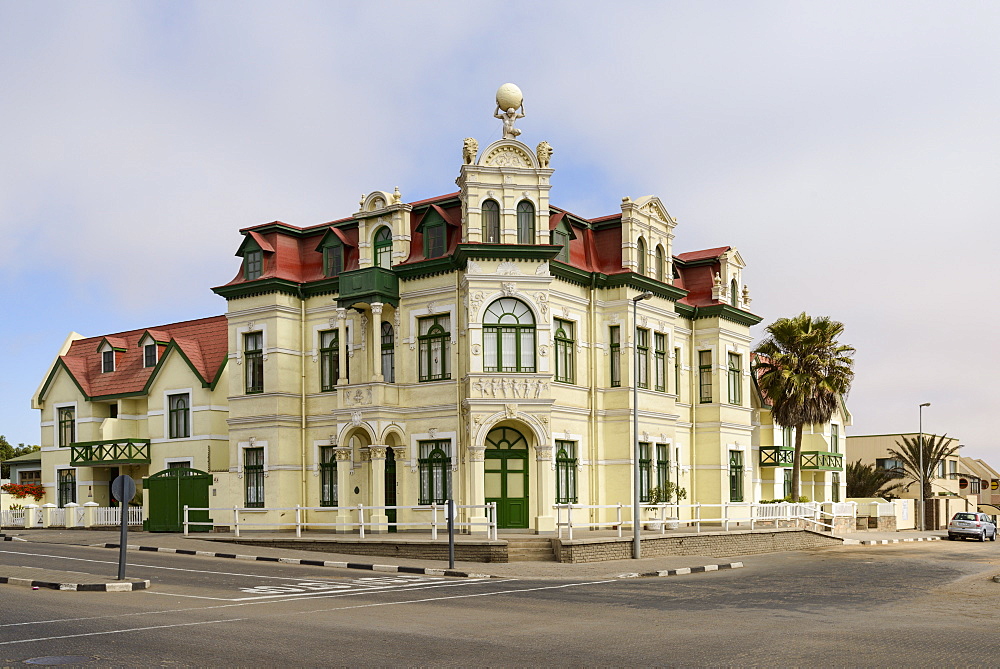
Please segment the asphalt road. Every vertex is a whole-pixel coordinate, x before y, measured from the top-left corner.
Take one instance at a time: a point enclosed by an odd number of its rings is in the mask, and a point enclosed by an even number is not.
[[[130,554],[129,576],[151,579],[152,590],[127,593],[61,592],[0,585],[0,666],[15,665],[33,658],[79,656],[78,664],[107,665],[649,665],[997,665],[1000,658],[991,637],[999,619],[1000,585],[990,578],[1000,572],[1000,543],[936,542],[869,547],[846,547],[744,558],[745,569],[667,578],[596,580],[435,578],[154,553]],[[0,543],[0,563],[115,574],[118,554],[113,550],[61,545]]]

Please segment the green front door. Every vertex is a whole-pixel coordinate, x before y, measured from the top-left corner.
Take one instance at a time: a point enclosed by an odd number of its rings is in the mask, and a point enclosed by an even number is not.
[[[486,439],[485,464],[485,499],[486,503],[497,502],[497,523],[499,528],[528,528],[528,455],[527,442],[519,432],[511,428],[504,427],[491,430]]]

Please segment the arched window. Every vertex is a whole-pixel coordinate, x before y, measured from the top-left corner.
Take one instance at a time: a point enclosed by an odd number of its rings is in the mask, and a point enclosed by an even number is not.
[[[736,307],[738,306],[738,285],[735,278],[731,280],[730,289],[730,300],[731,306]]]
[[[535,211],[532,203],[526,200],[522,200],[518,205],[517,210],[517,226],[518,244],[535,244]]]
[[[646,246],[644,241],[640,236],[637,246],[637,273],[644,275],[646,274]]]
[[[484,368],[488,372],[536,372],[535,351],[535,321],[531,311],[522,301],[512,298],[501,298],[490,305],[486,311],[483,321]]]
[[[374,240],[374,254],[375,266],[380,267],[387,268],[391,267],[392,243],[392,235],[389,227],[383,226],[375,233]]]
[[[662,245],[657,245],[655,260],[656,264],[655,268],[656,274],[656,279],[662,283],[665,279],[665,259]]]
[[[486,200],[482,206],[482,241],[489,243],[500,243],[500,217],[499,206],[497,202],[493,200]]]
[[[382,374],[386,382],[394,383],[394,330],[391,323],[383,321],[381,325],[381,362]]]

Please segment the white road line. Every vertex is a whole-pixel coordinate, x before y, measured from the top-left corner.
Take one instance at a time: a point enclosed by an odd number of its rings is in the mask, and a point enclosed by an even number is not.
[[[154,565],[141,564],[128,562],[128,566],[133,567],[147,568],[186,572],[220,575],[236,576],[254,578],[300,581],[306,580],[301,576],[286,577],[214,571],[189,569]],[[118,564],[117,560],[111,561],[80,558],[65,556],[42,554],[35,554],[16,551],[0,551],[0,553],[6,553],[18,555],[41,557],[79,561],[103,564]]]
[[[114,634],[119,634],[129,632],[136,632],[179,627],[205,625],[211,624],[240,622],[246,619],[232,619],[208,621],[184,623],[136,628],[121,629],[108,631],[46,637],[34,638],[9,641],[0,641],[0,645],[7,645],[36,642],[57,640],[93,636],[100,636]]]
[[[98,620],[112,618],[117,619],[138,616],[194,612],[278,603],[296,603],[300,601],[314,601],[314,599],[290,598],[285,600],[261,602],[257,601],[233,603],[202,607],[190,607],[178,609],[130,613],[114,615],[85,617],[57,620],[35,621],[7,624],[0,624],[0,628],[17,626]],[[614,583],[615,579],[588,582],[582,582],[532,588],[527,588],[445,597],[385,603],[300,611],[276,615],[291,615],[310,614],[322,612],[398,604],[408,604],[491,595],[498,595],[601,584]],[[428,587],[446,587],[464,585],[464,582],[450,582]],[[325,595],[330,599],[336,596]],[[504,582],[510,582],[517,579],[511,579]]]
[[[407,591],[437,587],[459,586],[471,583],[483,583],[490,579],[464,579],[460,582],[451,581],[435,583],[415,583],[411,585],[401,584],[381,586],[361,586],[348,592],[331,590],[296,593],[287,593],[246,597],[215,597],[167,592],[156,590],[147,590],[141,591],[148,594],[179,597],[213,601],[244,602],[275,600],[289,601],[327,596],[350,596],[384,592]]]

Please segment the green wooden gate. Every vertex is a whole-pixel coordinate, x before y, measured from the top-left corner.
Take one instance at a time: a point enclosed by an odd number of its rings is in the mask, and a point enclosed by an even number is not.
[[[149,517],[144,523],[146,530],[156,532],[183,532],[183,507],[204,508],[209,507],[209,488],[213,479],[212,475],[204,471],[183,467],[165,469],[145,479],[144,484],[149,506]],[[208,511],[189,512],[189,522],[211,522]],[[189,532],[207,532],[212,529],[211,525],[190,525]]]
[[[492,429],[486,438],[485,465],[485,502],[497,502],[497,525],[501,528],[527,528],[529,523],[528,504],[528,459],[527,442],[519,432],[511,428],[503,427]]]

